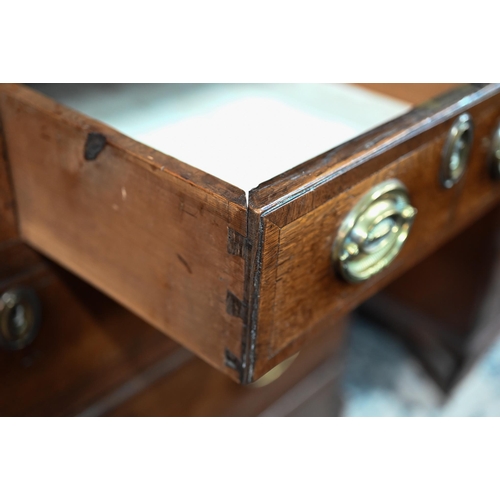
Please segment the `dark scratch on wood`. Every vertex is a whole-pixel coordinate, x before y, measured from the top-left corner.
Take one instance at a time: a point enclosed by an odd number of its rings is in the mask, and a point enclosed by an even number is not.
[[[192,213],[188,211],[185,207],[184,201],[181,201],[180,206],[181,209],[183,213],[185,213],[191,216],[196,218],[198,216],[194,213]]]
[[[185,267],[189,273],[190,274],[192,274],[192,270],[188,263],[187,262],[180,254],[176,254],[179,260]]]

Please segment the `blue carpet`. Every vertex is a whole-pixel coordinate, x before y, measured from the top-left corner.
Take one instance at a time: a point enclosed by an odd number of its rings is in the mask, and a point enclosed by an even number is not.
[[[344,382],[345,405],[343,415],[348,416],[500,416],[500,340],[496,342],[478,362],[448,398],[444,398],[441,392],[417,361],[407,350],[403,344],[389,335],[381,329],[367,322],[357,319],[354,323],[349,348],[346,374]]]

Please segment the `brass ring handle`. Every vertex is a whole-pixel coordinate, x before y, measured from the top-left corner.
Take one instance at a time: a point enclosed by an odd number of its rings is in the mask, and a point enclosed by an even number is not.
[[[354,283],[366,280],[384,269],[395,259],[402,247],[408,235],[417,212],[415,208],[411,206],[407,189],[399,180],[388,180],[376,186],[366,193],[342,222],[332,249],[332,257],[336,270],[346,281]]]

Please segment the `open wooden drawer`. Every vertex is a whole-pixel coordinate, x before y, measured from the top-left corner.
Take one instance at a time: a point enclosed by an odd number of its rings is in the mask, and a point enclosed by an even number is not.
[[[23,240],[106,293],[229,376],[244,383],[251,382],[300,349],[318,325],[328,317],[342,316],[487,211],[500,197],[500,186],[492,169],[492,139],[500,117],[500,85],[463,85],[411,109],[436,93],[436,86],[418,85],[416,102],[402,102],[352,86],[205,86],[136,87],[130,95],[122,93],[131,87],[87,87],[73,88],[41,87],[46,93],[168,153],[195,164],[199,169],[158,151],[23,85],[0,85],[0,115],[17,208],[19,230]],[[332,261],[332,250],[345,219],[373,187],[393,178],[405,184],[409,201],[417,212],[401,251],[373,276],[360,283],[351,283],[340,275]],[[451,129],[466,112],[470,120],[468,134],[471,146],[465,173],[453,186],[443,186],[443,166]],[[413,89],[391,85],[377,88],[402,98]],[[135,111],[124,121],[124,112],[133,108],[147,114],[150,125]],[[248,128],[233,127],[238,119]],[[99,89],[105,93],[97,101],[94,97]],[[201,152],[207,161],[195,162]],[[165,115],[167,121],[150,124]],[[159,95],[156,105],[149,98]]]

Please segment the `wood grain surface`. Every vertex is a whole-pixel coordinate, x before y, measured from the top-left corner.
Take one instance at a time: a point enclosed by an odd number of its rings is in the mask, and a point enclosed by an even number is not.
[[[246,231],[246,206],[243,192],[192,167],[137,143],[100,123],[70,110],[33,91],[19,85],[2,85],[0,89],[0,108],[18,209],[21,237],[27,243],[86,280],[233,378],[238,379],[240,374],[226,364],[226,351],[240,355],[243,321],[227,312],[226,298],[229,292],[241,300],[243,295],[244,262],[241,256],[228,254],[228,228],[245,237]]]
[[[10,175],[10,170],[8,164],[8,158],[2,121],[0,115],[0,245],[7,241],[18,238],[17,221],[15,211],[15,201],[12,186],[12,181]]]
[[[0,283],[7,283],[19,275],[29,273],[33,268],[37,268],[44,265],[43,260],[39,254],[21,241],[18,229],[18,224],[15,198],[12,184],[12,180],[6,144],[2,122],[0,113]]]

